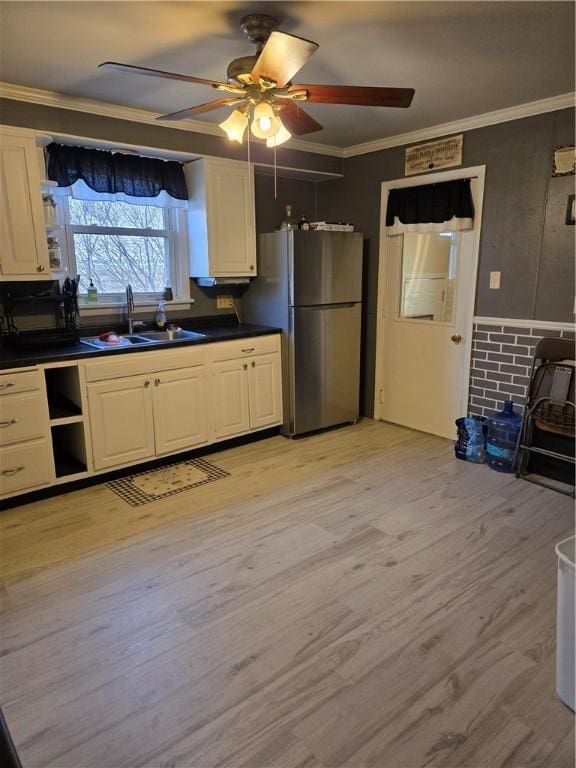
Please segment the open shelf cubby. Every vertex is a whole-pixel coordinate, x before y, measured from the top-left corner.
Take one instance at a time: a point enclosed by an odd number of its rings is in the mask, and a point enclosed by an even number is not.
[[[50,419],[52,423],[62,421],[82,421],[82,404],[78,365],[72,365],[63,367],[45,368],[46,386]]]
[[[70,423],[72,424],[52,425],[51,432],[56,476],[57,478],[85,473],[87,469],[86,448],[85,444],[84,427],[83,423]]]

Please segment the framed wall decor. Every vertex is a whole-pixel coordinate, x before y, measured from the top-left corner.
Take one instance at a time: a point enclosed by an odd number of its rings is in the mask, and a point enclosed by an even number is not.
[[[553,177],[575,174],[576,170],[576,149],[574,145],[565,145],[563,146],[559,146],[554,149],[553,168],[553,174],[552,172]]]
[[[576,194],[571,194],[568,198],[566,213],[565,223],[568,225],[575,225],[576,221]]]
[[[451,167],[462,165],[463,134],[444,139],[423,144],[407,147],[405,151],[405,176]]]

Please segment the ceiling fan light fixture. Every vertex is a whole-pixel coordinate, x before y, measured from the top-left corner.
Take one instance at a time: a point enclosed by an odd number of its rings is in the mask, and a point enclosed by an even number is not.
[[[251,125],[251,132],[258,138],[267,139],[276,135],[280,129],[281,123],[274,113],[272,106],[267,101],[261,101],[256,106],[254,110],[253,119]]]
[[[285,127],[280,119],[281,118],[277,118],[280,123],[280,128],[277,133],[273,136],[266,139],[266,146],[269,148],[273,148],[279,146],[289,140],[293,136]]]
[[[248,122],[248,117],[243,111],[236,109],[230,114],[226,120],[219,124],[219,126],[227,135],[230,140],[235,141],[241,144]]]

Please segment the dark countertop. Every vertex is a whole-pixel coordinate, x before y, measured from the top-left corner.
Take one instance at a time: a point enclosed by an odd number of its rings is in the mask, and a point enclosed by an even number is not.
[[[177,321],[178,325],[187,330],[193,330],[206,334],[202,338],[171,341],[153,342],[143,345],[137,345],[115,349],[97,349],[78,342],[72,344],[51,346],[16,351],[11,349],[0,348],[0,370],[3,370],[40,364],[115,355],[129,354],[169,348],[177,348],[229,340],[280,333],[280,329],[266,326],[246,324],[234,324],[228,319],[223,323],[221,318],[216,318],[211,322],[207,317],[197,320]],[[152,328],[140,329],[134,330],[135,334]],[[95,329],[95,332],[81,335],[98,335]]]

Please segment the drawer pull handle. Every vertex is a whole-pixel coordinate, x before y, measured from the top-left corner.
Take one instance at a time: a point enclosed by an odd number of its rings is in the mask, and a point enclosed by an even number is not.
[[[247,348],[240,350],[244,353],[250,353],[255,351],[255,348],[253,347],[249,348]]]
[[[17,467],[9,469],[3,470],[2,470],[0,474],[4,476],[12,476],[16,474],[25,469],[25,467],[23,466],[19,466]]]
[[[4,421],[0,421],[0,427],[3,428],[8,427],[17,423],[18,423],[18,419],[16,418],[12,418],[12,419]]]
[[[252,361],[251,363],[251,367],[254,368],[255,368],[256,364],[255,361]]]
[[[143,383],[144,388],[148,388],[150,386],[150,382],[151,381],[148,380],[144,381],[144,385]]]
[[[162,381],[158,378],[157,377],[154,381],[154,384],[157,388],[161,382]]]
[[[246,370],[247,370],[248,366],[245,362],[243,365],[243,369]]]
[[[15,385],[14,382],[6,382],[8,383],[0,384],[0,389],[5,389],[16,386]]]

